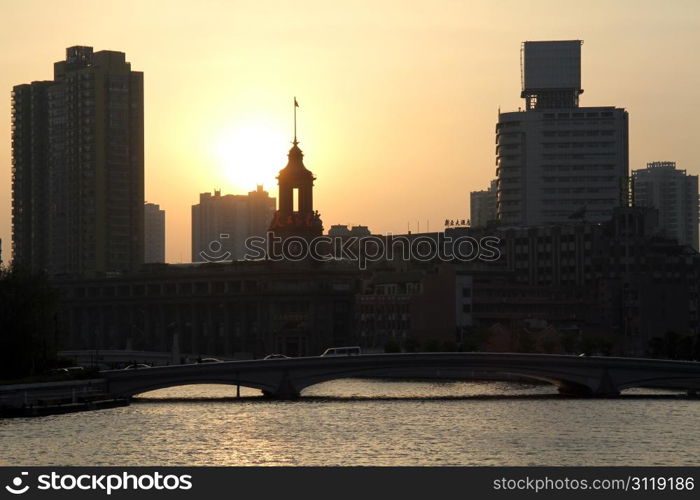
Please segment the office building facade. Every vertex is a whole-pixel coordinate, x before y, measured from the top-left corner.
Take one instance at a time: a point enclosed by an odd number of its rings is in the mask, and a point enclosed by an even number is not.
[[[666,237],[675,239],[680,245],[688,245],[698,251],[698,175],[688,175],[685,170],[676,169],[676,163],[669,161],[647,162],[647,168],[632,171],[632,176],[634,199],[635,205],[656,208],[659,213],[659,224],[661,229]]]
[[[497,200],[497,181],[493,180],[487,190],[470,192],[470,227],[485,227],[489,221],[496,220],[497,216],[496,210]]]
[[[354,305],[359,283],[357,267],[334,263],[311,264],[307,263],[234,262],[202,265],[192,264],[169,264],[116,277],[76,277],[57,280],[56,285],[62,290],[62,309],[60,321],[68,335],[63,348],[96,351],[127,349],[167,352],[174,351],[192,360],[205,353],[230,357],[261,357],[271,353],[301,356],[319,355],[330,346],[355,345],[354,326]]]
[[[259,185],[256,190],[244,195],[221,195],[221,190],[216,190],[212,193],[201,193],[199,203],[192,206],[192,262],[211,262],[243,259],[246,254],[245,240],[252,236],[265,237],[269,225],[275,210],[276,199],[271,196]]]
[[[160,209],[159,205],[147,202],[144,206],[144,219],[145,233],[144,238],[145,244],[144,259],[145,263],[165,263],[165,211]]]
[[[576,218],[594,222],[609,220],[614,208],[628,204],[628,115],[624,109],[613,107],[579,107],[579,97],[583,90],[580,83],[580,41],[558,41],[554,42],[525,42],[523,49],[523,90],[521,95],[525,100],[525,109],[516,112],[500,113],[496,131],[497,219],[505,224],[525,226],[562,223]]]

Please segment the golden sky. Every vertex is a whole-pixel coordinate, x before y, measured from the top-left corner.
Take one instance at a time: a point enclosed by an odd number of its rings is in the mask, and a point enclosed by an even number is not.
[[[167,261],[190,261],[190,206],[198,201],[198,193],[220,188],[225,193],[245,193],[260,182],[276,197],[275,172],[284,166],[292,134],[292,97],[299,100],[299,136],[307,167],[316,174],[315,203],[327,228],[338,223],[368,225],[373,232],[404,232],[409,222],[412,229],[440,229],[446,218],[468,217],[469,190],[484,189],[494,174],[494,129],[499,106],[504,112],[521,107],[519,52],[523,40],[582,39],[582,106],[613,105],[626,108],[630,115],[630,168],[641,168],[647,161],[674,160],[691,174],[700,173],[697,139],[700,132],[700,3],[693,1],[397,1],[381,0],[342,2],[316,1],[121,1],[117,2],[1,0],[0,9],[0,181],[0,233],[4,261],[10,257],[11,222],[10,92],[13,85],[52,77],[53,62],[64,59],[66,46],[83,45],[124,52],[133,69],[145,72],[145,161],[146,199],[166,209]]]

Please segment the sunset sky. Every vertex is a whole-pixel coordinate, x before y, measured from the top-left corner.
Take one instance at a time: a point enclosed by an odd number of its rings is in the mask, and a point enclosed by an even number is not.
[[[440,229],[446,218],[468,218],[469,190],[484,189],[495,175],[494,130],[498,111],[518,110],[520,99],[520,42],[527,40],[582,39],[582,106],[611,105],[627,108],[630,118],[630,169],[641,168],[648,161],[671,160],[694,175],[700,173],[698,138],[700,134],[700,3],[693,1],[498,1],[357,1],[341,3],[325,1],[103,1],[26,1],[1,3],[0,10],[0,228],[3,261],[9,260],[11,243],[11,182],[10,95],[13,84],[52,78],[53,62],[64,59],[66,47],[77,44],[125,52],[133,70],[144,71],[146,200],[166,209],[167,261],[190,261],[190,206],[198,201],[198,194],[219,188],[225,193],[245,193],[261,183],[276,197],[275,173],[284,166],[293,133],[293,95],[299,100],[299,138],[307,167],[316,174],[315,204],[327,228],[338,223],[368,225],[373,232],[404,232],[409,222],[412,229]]]

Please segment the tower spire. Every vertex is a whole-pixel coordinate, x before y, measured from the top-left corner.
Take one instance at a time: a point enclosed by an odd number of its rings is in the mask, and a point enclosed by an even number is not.
[[[298,144],[297,137],[297,120],[296,111],[299,106],[298,102],[297,101],[295,96],[294,98],[294,140],[293,144],[296,145]]]

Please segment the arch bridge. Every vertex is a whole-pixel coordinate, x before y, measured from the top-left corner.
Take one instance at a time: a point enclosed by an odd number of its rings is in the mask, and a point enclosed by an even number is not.
[[[376,354],[336,357],[312,357],[222,362],[167,366],[130,370],[110,370],[99,373],[106,383],[108,392],[116,397],[127,397],[157,389],[183,385],[210,383],[249,387],[259,389],[269,397],[287,399],[299,397],[303,389],[317,383],[344,378],[414,378],[487,380],[496,376],[513,376],[555,384],[562,394],[581,396],[617,396],[624,388],[647,387],[685,390],[690,394],[700,390],[700,362],[655,359],[507,353],[403,353],[398,354]]]

